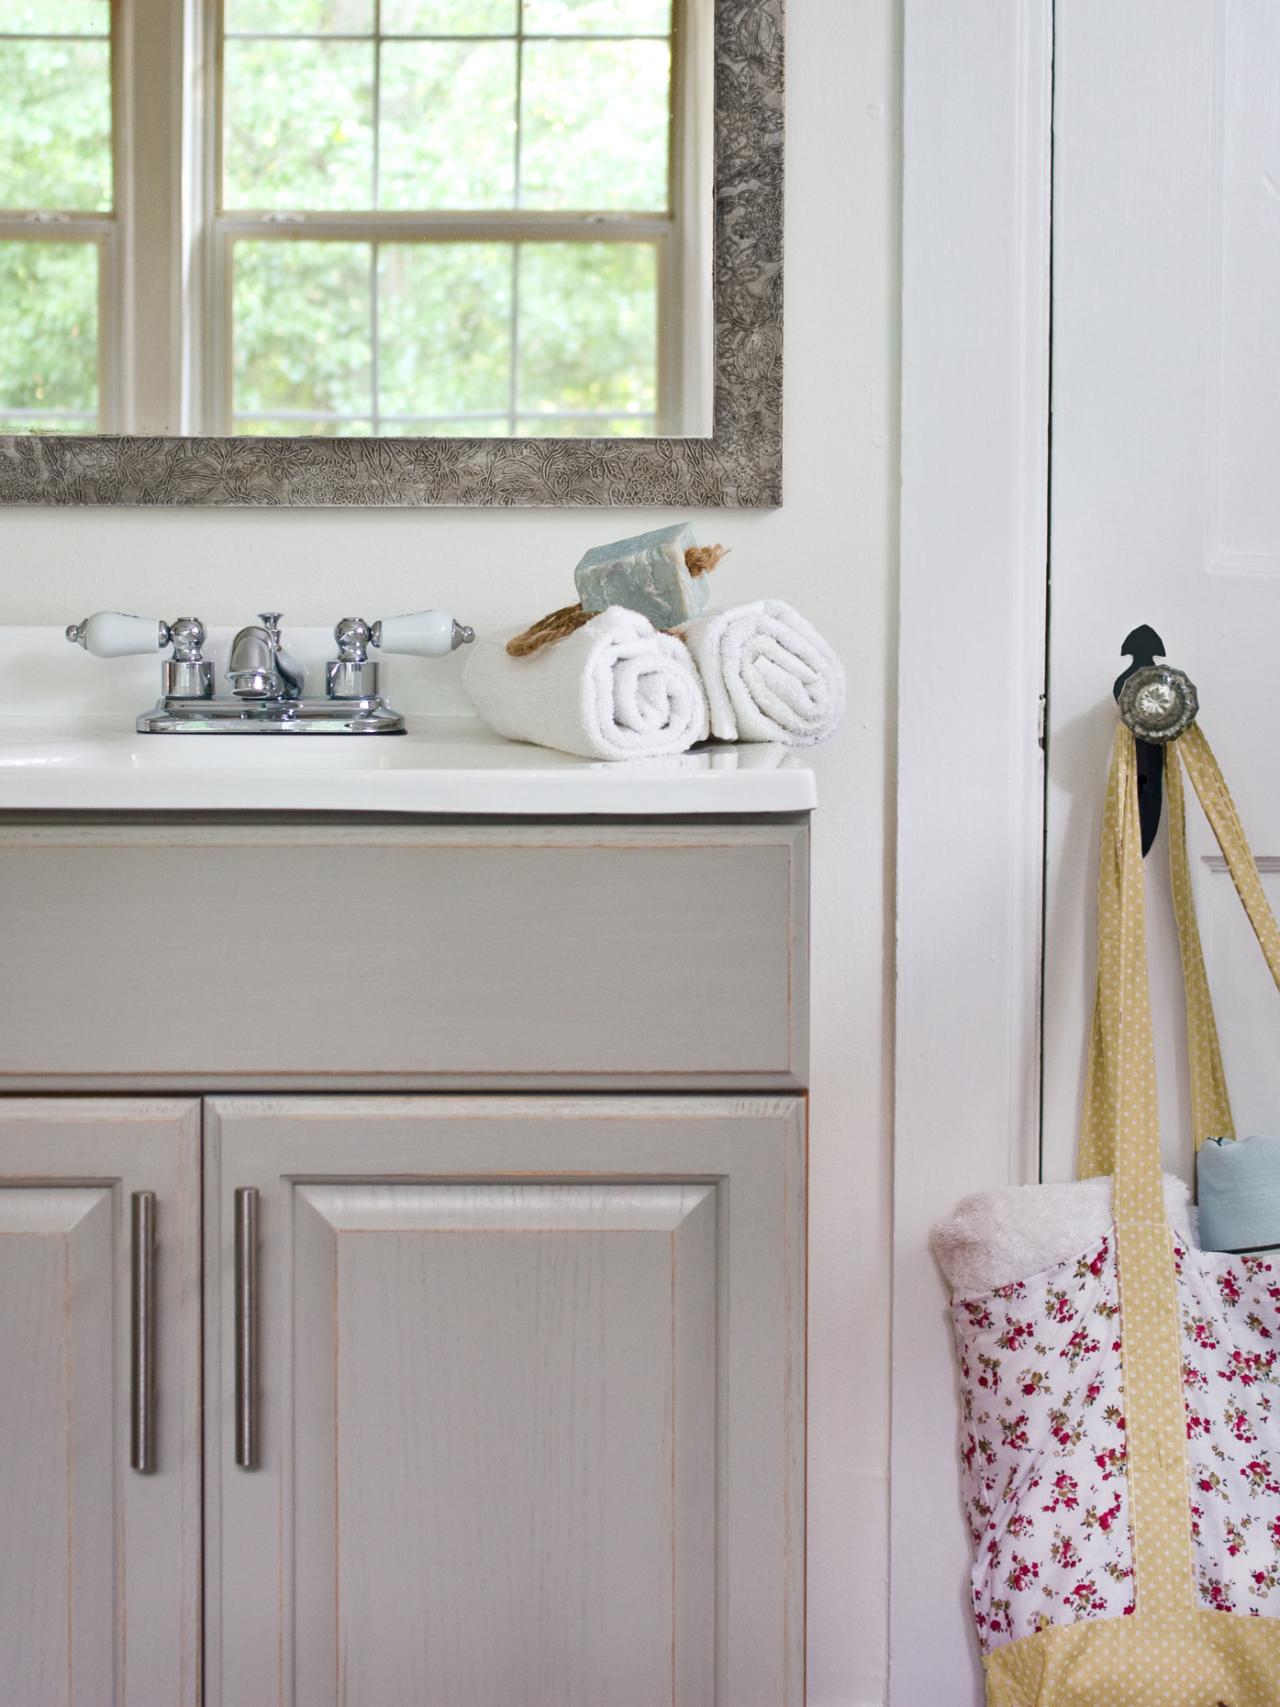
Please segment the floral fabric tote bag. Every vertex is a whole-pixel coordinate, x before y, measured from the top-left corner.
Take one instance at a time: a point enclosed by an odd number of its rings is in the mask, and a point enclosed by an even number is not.
[[[1118,725],[1102,835],[1097,986],[1077,1184],[1015,1188],[969,1198],[934,1232],[934,1250],[954,1289],[952,1308],[961,1370],[963,1494],[975,1551],[972,1585],[990,1707],[1280,1707],[1280,1254],[1252,1256],[1201,1251],[1185,1185],[1162,1176],[1145,932],[1134,735]],[[1196,1143],[1233,1133],[1191,895],[1181,766],[1191,777],[1276,981],[1280,985],[1280,937],[1233,805],[1203,734],[1195,726],[1165,748],[1171,865],[1185,979]]]

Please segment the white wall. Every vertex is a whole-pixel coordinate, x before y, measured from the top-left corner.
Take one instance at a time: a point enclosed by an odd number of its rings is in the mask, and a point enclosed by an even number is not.
[[[814,835],[813,1036],[809,1506],[809,1707],[868,1707],[883,1700],[886,1620],[888,1360],[889,1041],[892,842],[888,831],[896,514],[899,0],[800,0],[789,16],[786,505],[775,513],[712,511],[692,516],[701,538],[734,547],[717,576],[720,601],[777,593],[790,598],[827,634],[850,668],[851,712],[843,732],[815,756],[821,794]],[[355,610],[369,617],[437,604],[482,628],[530,619],[572,598],[572,568],[586,546],[671,519],[669,512],[163,511],[0,510],[0,553],[6,570],[0,622],[62,624],[104,604],[169,618],[195,611],[209,624],[233,624],[273,607],[297,624],[320,625]]]

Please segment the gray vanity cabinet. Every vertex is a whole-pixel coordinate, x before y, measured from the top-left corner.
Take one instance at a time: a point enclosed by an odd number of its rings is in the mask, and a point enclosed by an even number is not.
[[[10,1707],[191,1707],[198,1701],[201,1556],[200,1471],[200,1110],[193,1100],[0,1099],[0,1698]],[[133,1467],[139,1448],[151,1458],[150,1469]],[[143,1336],[135,1348],[135,1313]]]
[[[808,826],[804,817],[472,821],[252,814],[0,814],[0,935],[13,976],[0,992],[0,1707],[749,1707],[802,1707]],[[132,1469],[134,1419],[153,1426],[153,1467]]]
[[[221,1707],[382,1707],[420,1702],[462,1707],[800,1707],[802,1696],[804,1121],[800,1098],[217,1098],[206,1113],[208,1701]],[[236,1192],[257,1192],[256,1284],[247,1273],[235,1240]],[[259,1408],[260,1464],[238,1464],[235,1415],[246,1403]],[[243,1332],[259,1335],[257,1392],[244,1392]]]

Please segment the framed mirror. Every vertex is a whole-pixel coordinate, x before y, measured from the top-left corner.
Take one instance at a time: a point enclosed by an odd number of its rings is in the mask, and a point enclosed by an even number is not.
[[[171,505],[772,505],[781,502],[783,0],[0,0],[0,503]]]

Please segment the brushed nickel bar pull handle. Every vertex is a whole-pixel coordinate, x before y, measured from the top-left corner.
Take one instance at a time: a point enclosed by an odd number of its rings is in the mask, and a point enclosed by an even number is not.
[[[131,1469],[149,1475],[156,1469],[155,1429],[156,1388],[155,1307],[154,1275],[156,1195],[150,1191],[137,1191],[131,1196]]]
[[[238,1467],[252,1471],[260,1466],[258,1281],[259,1191],[253,1187],[242,1187],[235,1191],[235,1460]]]

